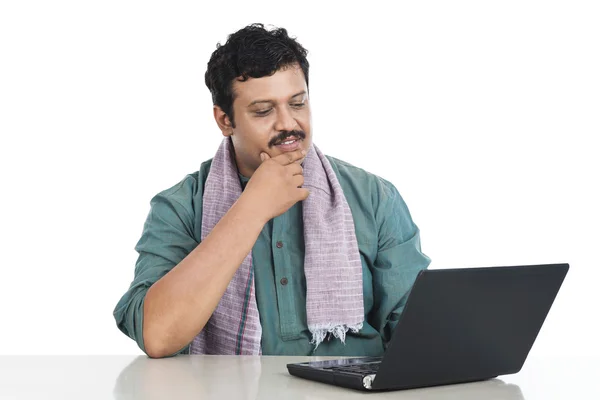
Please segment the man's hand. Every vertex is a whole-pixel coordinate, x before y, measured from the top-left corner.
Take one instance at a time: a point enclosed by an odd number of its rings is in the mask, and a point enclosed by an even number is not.
[[[301,160],[307,153],[303,150],[298,150],[293,152],[287,152],[271,158],[265,153],[261,153],[262,163],[252,176],[245,189],[244,194],[247,200],[257,212],[265,218],[265,222],[284,213],[296,203],[306,199],[309,194],[308,190],[301,187],[304,183],[303,168],[297,161]]]

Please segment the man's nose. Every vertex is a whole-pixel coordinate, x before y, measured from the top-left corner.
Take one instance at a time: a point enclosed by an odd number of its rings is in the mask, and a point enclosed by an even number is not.
[[[291,131],[296,129],[297,124],[290,111],[287,107],[281,107],[277,113],[277,117],[274,128],[277,131]]]

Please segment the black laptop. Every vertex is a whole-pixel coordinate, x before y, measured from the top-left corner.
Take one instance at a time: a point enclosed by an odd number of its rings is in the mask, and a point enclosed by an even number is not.
[[[569,268],[568,264],[526,266],[425,270],[420,272],[409,295],[406,305],[383,357],[367,357],[292,364],[286,365],[290,374],[304,378],[355,389],[372,391],[405,389],[484,380],[520,371],[549,311]]]

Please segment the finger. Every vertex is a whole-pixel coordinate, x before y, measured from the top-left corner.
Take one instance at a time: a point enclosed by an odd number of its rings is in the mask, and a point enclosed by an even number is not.
[[[300,200],[305,200],[309,197],[310,193],[308,189],[304,188],[299,188],[298,191],[298,195],[299,193]]]
[[[292,175],[302,175],[303,173],[303,167],[298,163],[293,163],[286,166],[285,167],[288,172]]]
[[[267,153],[263,152],[261,152],[260,157],[263,162],[269,159],[270,159],[270,157]]]
[[[300,188],[304,183],[304,179],[303,175],[295,175],[292,177],[292,181],[294,185],[294,186]]]
[[[295,150],[297,151],[283,153],[273,158],[273,160],[275,160],[282,165],[287,165],[292,163],[301,159],[306,155],[306,151],[304,150]]]

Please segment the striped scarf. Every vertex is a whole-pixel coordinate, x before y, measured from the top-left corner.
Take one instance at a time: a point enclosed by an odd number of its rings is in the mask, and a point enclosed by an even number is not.
[[[344,342],[347,331],[358,332],[362,327],[364,316],[362,281],[362,268],[352,215],[339,182],[328,160],[315,145],[311,145],[303,164],[304,188],[309,189],[310,195],[303,203],[305,250],[304,268],[307,287],[306,300],[307,322],[315,349],[330,334]],[[190,354],[237,354],[254,355],[261,354],[261,338],[262,330],[255,295],[254,272],[251,251],[245,258],[232,279],[213,314],[203,329],[192,341]],[[214,227],[242,194],[242,189],[237,170],[231,138],[225,138],[213,159],[205,185],[203,200],[201,241],[205,239]]]

